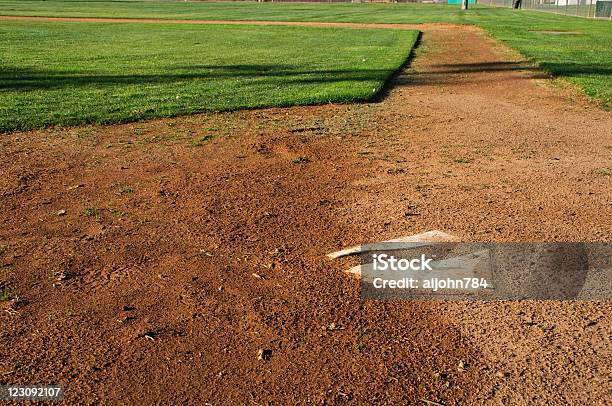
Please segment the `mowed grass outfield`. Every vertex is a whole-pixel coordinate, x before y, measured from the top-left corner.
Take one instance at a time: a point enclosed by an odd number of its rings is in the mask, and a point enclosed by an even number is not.
[[[599,100],[604,108],[612,108],[612,22],[563,16],[539,12],[474,6],[467,12],[460,11],[459,6],[410,4],[315,4],[296,3],[290,4],[242,2],[214,3],[171,1],[116,1],[26,0],[0,0],[0,14],[15,15],[147,18],[230,20],[306,21],[378,23],[424,23],[437,22],[479,25],[497,39],[503,41],[546,70],[579,86],[590,96]],[[541,31],[570,31],[580,33],[576,35],[549,35]]]
[[[112,123],[209,111],[218,111],[257,107],[356,101],[369,99],[381,89],[386,81],[406,60],[417,38],[418,32],[401,30],[342,29],[310,27],[222,26],[162,24],[19,22],[0,21],[0,90],[0,130],[4,132],[33,129],[51,125],[73,125],[87,123]]]
[[[121,23],[0,21],[0,132],[32,129],[53,125],[120,122],[201,112],[246,108],[368,100],[382,88],[386,79],[405,61],[416,38],[416,33],[397,30],[377,30],[304,27],[223,26]],[[546,70],[578,86],[608,110],[612,105],[612,23],[543,13],[477,6],[465,13],[456,6],[405,4],[351,4],[213,3],[170,1],[140,1],[0,0],[0,15],[182,19],[413,23],[440,22],[478,25]],[[572,35],[551,35],[550,31],[571,31]]]

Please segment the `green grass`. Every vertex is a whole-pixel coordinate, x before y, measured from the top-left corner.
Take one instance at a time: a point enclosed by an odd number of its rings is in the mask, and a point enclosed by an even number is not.
[[[542,12],[514,12],[510,10],[492,10],[507,12],[503,17],[495,20],[481,18],[476,24],[481,26],[490,32],[492,36],[518,51],[531,61],[545,70],[578,86],[588,95],[600,101],[603,108],[608,109],[612,108],[612,22],[554,15]],[[551,35],[541,31],[569,31],[578,33],[578,35]],[[491,9],[485,9],[479,14],[486,14]]]
[[[14,296],[11,290],[7,287],[0,287],[0,301],[8,301],[12,299],[13,299]]]
[[[101,210],[98,208],[84,208],[82,214],[87,217],[92,217],[99,218],[101,213]]]
[[[612,108],[612,23],[608,21],[597,21],[533,11],[516,11],[508,9],[476,6],[463,13],[457,6],[406,4],[357,4],[253,3],[243,2],[217,3],[158,1],[123,1],[119,2],[97,1],[92,2],[66,1],[44,1],[0,0],[0,14],[13,15],[82,16],[138,18],[236,20],[299,21],[414,23],[439,22],[480,25],[496,38],[506,43],[546,70],[579,86],[589,95],[600,100],[605,108]],[[536,32],[545,30],[578,31],[581,35],[552,36]]]
[[[416,33],[393,30],[358,30],[306,27],[211,26],[195,25],[97,23],[57,23],[0,21],[0,132],[31,129],[54,125],[122,122],[200,112],[259,107],[365,100],[376,94],[390,75],[404,62],[416,38]],[[612,107],[612,23],[543,13],[477,6],[464,13],[455,6],[404,4],[211,3],[163,1],[46,1],[0,0],[0,14],[180,19],[417,23],[440,22],[478,25],[546,70],[578,86],[608,109]],[[579,35],[548,35],[540,31],[576,31]]]
[[[8,15],[75,17],[190,19],[229,20],[301,21],[340,21],[363,22],[391,22],[395,23],[412,22],[434,22],[444,18],[461,18],[462,14],[454,6],[438,6],[434,8],[428,5],[384,4],[358,4],[338,3],[334,4],[229,2],[190,2],[166,0],[125,1],[21,0],[0,0],[0,14]]]
[[[218,111],[245,108],[366,100],[379,92],[387,78],[405,62],[417,37],[417,31],[333,29],[310,27],[215,26],[166,24],[76,23],[8,22],[0,22],[0,90],[0,131],[24,130],[53,125],[73,125],[87,123],[111,123],[208,111]]]

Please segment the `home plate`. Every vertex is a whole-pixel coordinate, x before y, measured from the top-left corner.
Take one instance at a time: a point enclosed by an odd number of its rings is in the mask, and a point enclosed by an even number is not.
[[[381,242],[355,246],[342,250],[328,254],[327,253],[327,258],[334,259],[350,255],[354,255],[375,250],[383,250],[393,248],[398,248],[398,243],[406,242],[409,243],[418,243],[416,244],[410,244],[406,247],[416,247],[422,245],[429,245],[426,243],[437,242],[460,242],[459,238],[437,230],[433,230],[418,234],[397,238],[398,239],[386,240]]]

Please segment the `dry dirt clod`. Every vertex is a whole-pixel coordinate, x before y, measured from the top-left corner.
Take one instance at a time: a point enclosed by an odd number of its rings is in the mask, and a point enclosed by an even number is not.
[[[70,278],[70,274],[67,272],[63,270],[62,271],[56,272],[54,273],[55,279],[58,282],[64,281],[69,279]]]
[[[326,328],[326,330],[331,331],[343,330],[346,328],[342,326],[342,325],[334,323],[330,323]]]
[[[9,302],[10,308],[13,310],[17,310],[22,307],[25,306],[26,302],[25,300],[18,297],[16,297]]]
[[[496,374],[497,377],[500,378],[506,378],[510,376],[510,373],[508,372],[498,371]]]
[[[264,267],[270,269],[274,270],[276,267],[276,263],[274,262],[272,262],[269,264],[264,265]]]
[[[420,401],[426,404],[437,406],[445,406],[442,404],[437,402],[424,399],[420,399]]]
[[[259,349],[258,352],[257,359],[260,361],[267,361],[271,359],[273,353],[271,349]]]
[[[116,320],[120,323],[126,323],[130,321],[135,319],[135,317],[133,316],[126,316]]]

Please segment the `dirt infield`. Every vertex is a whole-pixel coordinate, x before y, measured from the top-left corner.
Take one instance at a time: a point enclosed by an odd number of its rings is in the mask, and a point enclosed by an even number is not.
[[[358,283],[343,273],[351,260],[329,262],[324,254],[350,245],[437,229],[476,241],[611,241],[611,179],[612,115],[542,75],[473,27],[419,25],[424,38],[411,67],[394,81],[386,97],[379,103],[272,109],[195,116],[122,125],[58,129],[1,136],[0,228],[0,282],[21,298],[0,304],[0,339],[0,381],[15,383],[53,382],[64,385],[68,403],[261,404],[327,403],[494,404],[604,404],[609,386],[610,304],[585,302],[411,303],[360,301]]]

